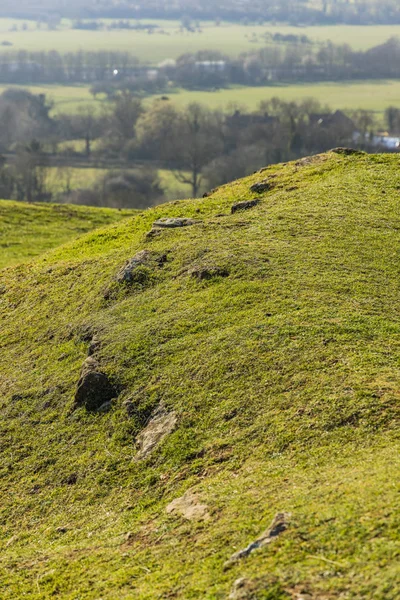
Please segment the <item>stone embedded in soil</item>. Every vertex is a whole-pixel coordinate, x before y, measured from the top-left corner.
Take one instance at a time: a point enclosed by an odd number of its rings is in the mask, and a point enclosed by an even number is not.
[[[261,536],[251,543],[245,548],[233,554],[229,560],[224,565],[226,569],[241,559],[248,556],[250,554],[255,550],[260,548],[268,544],[276,537],[287,529],[290,519],[290,513],[277,513],[270,526]]]
[[[161,218],[153,223],[153,228],[174,228],[190,226],[200,223],[200,221],[195,219],[187,218]]]
[[[75,396],[75,407],[83,406],[89,411],[95,411],[99,409],[105,404],[117,397],[117,392],[105,374],[99,370],[99,363],[93,357],[89,357],[85,361],[83,365]]]
[[[168,412],[164,406],[160,406],[153,414],[149,422],[143,431],[139,435],[137,439],[137,445],[139,449],[136,459],[137,461],[145,459],[166,437],[174,431],[177,423],[177,418],[175,412]]]
[[[352,148],[346,147],[338,147],[331,149],[330,152],[334,153],[349,156],[347,155],[365,154],[364,152]]]
[[[150,260],[151,254],[148,250],[143,250],[138,252],[134,257],[127,261],[123,268],[118,272],[117,277],[117,281],[121,283],[125,282],[128,283],[132,283],[134,276],[134,272],[139,266],[146,265]]]
[[[146,250],[142,250],[136,254],[133,258],[129,259],[116,276],[117,282],[122,283],[131,284],[135,282],[140,283],[141,277],[139,267],[145,266],[146,267],[162,267],[167,260],[167,254],[158,254]]]
[[[235,204],[231,207],[231,214],[233,214],[238,211],[246,210],[254,207],[260,203],[260,199],[255,199],[247,201],[242,201]]]
[[[210,516],[208,506],[202,502],[198,494],[192,490],[188,490],[183,496],[172,501],[166,508],[166,512],[169,514],[176,514],[188,520],[198,521],[201,520],[206,521],[210,519]]]
[[[228,269],[221,267],[194,267],[188,272],[191,277],[200,281],[209,280],[218,277],[228,277],[230,273]]]
[[[253,184],[250,188],[250,190],[255,193],[262,193],[271,189],[271,183],[266,180]]]

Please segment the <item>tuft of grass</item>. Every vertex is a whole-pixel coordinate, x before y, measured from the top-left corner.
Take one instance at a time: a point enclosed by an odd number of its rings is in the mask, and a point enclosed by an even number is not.
[[[399,231],[400,227],[398,156],[341,155],[328,153],[308,161],[279,165],[223,187],[204,199],[174,202],[148,210],[111,227],[88,234],[29,263],[0,273],[0,546],[1,550],[0,585],[2,598],[141,598],[226,599],[236,579],[245,578],[255,598],[369,599],[392,600],[399,598],[399,495],[396,475],[400,466],[398,431],[400,370]],[[101,342],[95,354],[101,369],[121,393],[108,413],[73,410],[74,393],[92,336]],[[150,285],[134,286],[108,298],[104,295],[124,263],[143,249],[168,257],[154,273]],[[137,461],[136,439],[158,407],[176,414],[177,426],[144,461]],[[227,559],[261,535],[277,512],[291,512],[290,527],[269,544],[225,569]],[[209,521],[190,521],[166,511],[168,504],[191,488],[208,507]],[[233,203],[255,197],[249,187],[265,178],[273,183],[253,209],[230,215]],[[191,217],[201,222],[146,237],[154,221],[162,217]],[[224,270],[228,277],[192,278],[193,268]]]

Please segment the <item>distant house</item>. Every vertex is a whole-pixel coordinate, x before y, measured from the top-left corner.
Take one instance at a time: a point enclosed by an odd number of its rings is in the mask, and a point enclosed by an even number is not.
[[[378,135],[373,136],[371,141],[373,146],[391,151],[400,151],[400,137],[396,137],[386,134]]]
[[[220,60],[213,61],[211,60],[207,60],[203,61],[196,61],[195,63],[195,67],[199,70],[215,73],[216,72],[221,72],[225,70],[226,66],[226,61]]]
[[[340,110],[338,110],[333,113],[313,113],[309,115],[309,119],[310,125],[318,126],[325,129],[336,128],[341,130],[345,130],[353,133],[356,129],[354,122],[343,112]]]
[[[272,126],[279,123],[279,118],[277,117],[271,116],[267,113],[262,114],[250,113],[243,113],[237,109],[232,116],[226,116],[226,124],[239,129],[246,128],[250,126],[256,126],[267,125]]]

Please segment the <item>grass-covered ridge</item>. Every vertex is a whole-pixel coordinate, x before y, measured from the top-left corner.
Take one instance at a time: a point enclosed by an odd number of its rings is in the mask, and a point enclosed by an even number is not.
[[[9,266],[28,260],[94,229],[114,223],[133,214],[131,210],[119,210],[58,204],[17,202],[8,200],[0,200],[0,269]]]
[[[205,199],[171,203],[145,212],[100,232],[93,232],[28,264],[1,273],[0,370],[0,547],[1,551],[0,586],[2,598],[141,598],[225,599],[240,576],[249,580],[234,596],[261,599],[364,599],[395,600],[398,596],[399,446],[397,434],[400,374],[400,229],[398,157],[331,154],[276,167],[221,188]],[[119,393],[110,412],[95,413],[73,406],[76,386],[93,334],[101,344],[94,355]],[[134,442],[159,406],[176,417],[176,428],[142,461]],[[227,558],[259,537],[278,512],[291,513],[289,527],[271,543],[225,569]],[[191,488],[208,508],[209,520],[189,521],[165,508]],[[130,285],[114,279],[126,261],[145,249],[152,258]],[[200,223],[146,237],[154,220],[164,217],[189,217]],[[249,187],[265,178],[271,184],[256,207],[230,215],[233,203],[255,198]]]

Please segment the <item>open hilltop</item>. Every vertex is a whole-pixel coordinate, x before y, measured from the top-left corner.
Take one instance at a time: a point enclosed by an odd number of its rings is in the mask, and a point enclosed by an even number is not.
[[[399,450],[398,431],[400,371],[400,188],[398,156],[353,154],[343,150],[269,168],[214,191],[205,198],[164,204],[43,254],[33,262],[2,271],[0,278],[0,524],[0,594],[2,598],[136,599],[177,598],[187,599],[320,600],[343,599],[394,600],[399,598]]]
[[[0,269],[9,266],[25,261],[94,229],[114,223],[135,213],[133,210],[118,210],[58,204],[42,203],[26,203],[7,200],[0,200]]]

